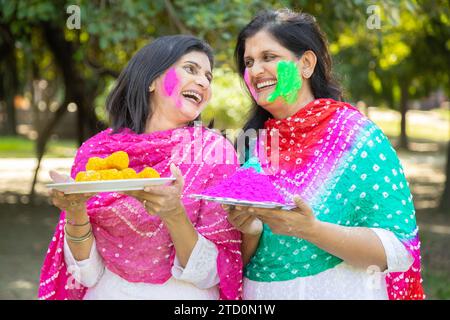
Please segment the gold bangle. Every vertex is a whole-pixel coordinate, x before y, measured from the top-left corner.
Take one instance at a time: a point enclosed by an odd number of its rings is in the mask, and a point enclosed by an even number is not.
[[[76,237],[72,236],[68,233],[66,229],[66,225],[65,224],[64,229],[66,238],[71,241],[74,242],[78,243],[83,242],[89,239],[92,235],[92,225],[90,228],[88,232],[84,235],[80,237]]]

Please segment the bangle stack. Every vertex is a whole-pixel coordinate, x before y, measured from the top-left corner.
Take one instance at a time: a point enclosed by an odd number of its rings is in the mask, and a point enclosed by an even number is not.
[[[77,243],[83,242],[89,239],[92,235],[92,226],[90,226],[89,231],[84,235],[80,237],[76,237],[72,236],[67,232],[66,227],[67,226],[64,226],[64,230],[66,238],[71,241]]]

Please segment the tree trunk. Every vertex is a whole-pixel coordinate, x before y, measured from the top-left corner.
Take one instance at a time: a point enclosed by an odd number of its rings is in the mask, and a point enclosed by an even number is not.
[[[8,135],[17,136],[17,123],[14,99],[17,92],[19,84],[18,78],[17,63],[15,53],[15,42],[8,26],[2,24],[0,27],[0,34],[1,50],[0,59],[2,66],[1,70],[2,74],[3,95],[6,105],[6,120],[5,133]]]
[[[6,122],[5,132],[7,135],[16,136],[17,134],[17,120],[14,100],[17,89],[17,75],[16,71],[8,70],[9,76],[5,77],[5,91],[6,113],[7,117]],[[13,69],[12,65],[10,69]]]
[[[405,81],[403,82],[402,82],[400,86],[401,90],[400,109],[401,117],[401,121],[400,134],[398,147],[402,149],[408,149],[408,139],[406,129],[407,125],[406,121],[406,117],[408,109],[408,101],[409,95],[408,90],[409,84]]]
[[[39,135],[36,146],[36,155],[38,162],[35,171],[33,181],[30,192],[30,197],[33,201],[34,193],[34,189],[43,156],[45,154],[46,146],[52,132],[67,111],[67,105],[72,102],[77,105],[77,115],[78,143],[81,144],[87,137],[85,134],[85,128],[89,128],[86,122],[100,122],[91,119],[96,116],[93,110],[89,110],[90,106],[90,102],[94,100],[93,94],[97,94],[95,88],[88,88],[86,85],[87,81],[78,71],[73,59],[75,49],[72,44],[64,39],[64,31],[61,27],[56,27],[46,22],[41,23],[46,41],[53,54],[55,61],[63,76],[65,89],[65,100],[56,112],[54,117]],[[100,130],[106,127],[103,125],[98,125]]]
[[[29,194],[30,198],[30,202],[34,201],[35,190],[35,186],[37,182],[37,179],[43,157],[45,153],[47,144],[49,140],[51,134],[56,126],[62,118],[66,112],[67,108],[68,101],[66,100],[61,104],[59,108],[55,113],[54,117],[50,122],[39,135],[36,144],[36,151],[37,165],[33,177],[33,179]]]
[[[446,175],[446,180],[444,188],[444,191],[441,198],[439,209],[444,212],[449,213],[450,213],[450,140],[447,146],[447,154]]]

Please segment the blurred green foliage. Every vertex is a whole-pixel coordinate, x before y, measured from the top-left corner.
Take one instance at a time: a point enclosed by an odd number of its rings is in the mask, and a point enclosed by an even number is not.
[[[206,124],[214,118],[214,126],[220,129],[224,129],[228,128],[233,129],[237,129],[242,127],[247,116],[250,112],[251,101],[244,83],[233,70],[223,67],[219,67],[214,70],[214,80],[212,86],[212,100],[202,113],[202,119]]]
[[[213,87],[214,95],[202,118],[208,121],[214,117],[216,126],[220,128],[241,126],[249,109],[249,101],[245,91],[234,73],[233,49],[238,32],[255,14],[264,9],[275,9],[287,7],[313,14],[328,38],[335,65],[335,73],[344,85],[346,99],[352,102],[362,100],[369,104],[382,104],[398,109],[402,86],[408,91],[410,98],[420,98],[441,87],[449,95],[450,4],[445,0],[387,0],[374,2],[366,0],[314,1],[300,0],[284,1],[260,0],[199,1],[191,0],[117,1],[95,0],[19,1],[0,0],[0,46],[8,45],[8,39],[13,38],[15,65],[0,56],[0,77],[14,71],[18,76],[19,84],[16,94],[33,97],[32,80],[45,79],[49,81],[53,99],[61,103],[78,95],[82,91],[85,97],[77,102],[86,113],[92,112],[99,119],[105,121],[104,102],[115,78],[131,57],[139,48],[158,36],[179,33],[191,33],[207,40],[215,50],[217,65]],[[65,26],[69,15],[66,10],[69,5],[79,5],[81,28],[71,30]],[[369,28],[368,20],[375,13],[380,21],[380,29]],[[375,12],[367,10],[374,3],[377,7]],[[70,89],[78,86],[78,93],[70,93]]]

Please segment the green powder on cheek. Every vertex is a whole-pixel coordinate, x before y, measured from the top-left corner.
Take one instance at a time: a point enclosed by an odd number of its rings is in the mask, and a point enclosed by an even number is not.
[[[289,105],[297,101],[298,93],[302,85],[302,81],[299,75],[297,67],[295,63],[291,61],[280,61],[277,65],[277,84],[275,89],[268,98],[268,102],[274,102],[278,97],[282,97]]]

